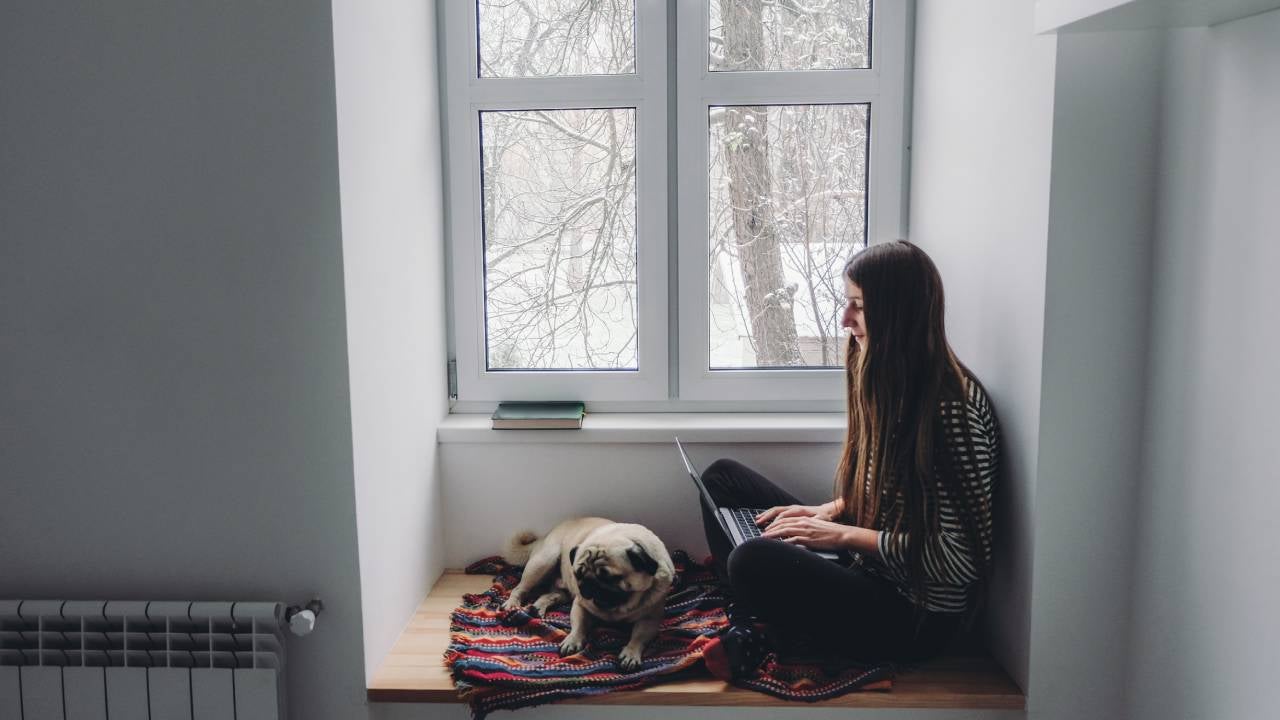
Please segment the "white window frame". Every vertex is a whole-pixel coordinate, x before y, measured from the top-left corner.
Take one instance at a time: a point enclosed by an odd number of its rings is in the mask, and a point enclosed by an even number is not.
[[[469,401],[582,399],[594,401],[641,401],[667,397],[669,364],[667,318],[668,291],[667,214],[667,0],[635,0],[636,74],[537,78],[481,78],[478,72],[476,2],[449,0],[442,3],[446,76],[450,244],[452,250],[454,335],[459,399]],[[636,108],[637,370],[578,371],[574,370],[487,370],[484,295],[484,269],[479,117],[482,111],[540,109],[550,110],[585,108]]]
[[[905,238],[906,101],[909,0],[872,0],[872,56],[870,69],[805,71],[747,71],[713,72],[709,70],[709,15],[706,2],[677,2],[677,121],[679,209],[679,295],[681,307],[679,331],[679,391],[681,400],[712,401],[746,398],[758,401],[827,401],[843,397],[843,369],[710,369],[708,200],[709,196],[709,112],[712,105],[871,104],[868,170],[867,241],[871,244]]]
[[[450,0],[440,3],[448,193],[452,342],[456,365],[457,411],[490,409],[495,401],[581,399],[599,410],[656,409],[835,409],[844,392],[841,369],[768,369],[710,370],[707,206],[709,194],[708,113],[711,106],[757,104],[870,103],[867,240],[872,244],[906,237],[907,97],[910,11],[914,0],[873,0],[871,68],[858,70],[710,72],[708,0],[636,0],[635,75],[530,78],[479,78],[475,0]],[[636,108],[637,197],[637,371],[487,370],[479,116],[485,110]],[[668,41],[676,44],[675,165],[668,166]],[[677,186],[676,287],[668,287],[668,183]],[[674,8],[677,35],[668,39],[667,9]],[[669,305],[677,306],[678,326],[669,328]]]

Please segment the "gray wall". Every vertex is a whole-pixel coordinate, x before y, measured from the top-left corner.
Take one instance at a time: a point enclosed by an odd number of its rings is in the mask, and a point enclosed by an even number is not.
[[[317,592],[328,605],[315,634],[292,643],[288,681],[293,718],[347,718],[362,716],[361,616],[352,471],[330,13],[329,3],[231,0],[218,3],[13,0],[0,5],[0,468],[0,597],[304,600]]]
[[[333,3],[343,239],[355,471],[364,629],[366,674],[371,677],[443,567],[440,483],[435,432],[447,409],[440,140],[434,3],[420,0],[383,1],[337,0]]]
[[[1280,628],[1275,598],[1280,588],[1280,545],[1275,536],[1275,508],[1280,502],[1274,453],[1280,386],[1276,371],[1280,340],[1274,305],[1276,273],[1280,266],[1280,209],[1276,202],[1280,181],[1280,11],[1210,28],[1173,32],[1166,61],[1161,196],[1154,270],[1153,333],[1147,411],[1148,434],[1134,588],[1131,717],[1140,720],[1183,718],[1240,720],[1275,716],[1280,695],[1273,673],[1279,665]]]
[[[1024,689],[1028,678],[1032,539],[1031,516],[1037,464],[1052,121],[1056,38],[1032,35],[1033,5],[1022,0],[962,4],[953,0],[920,0],[917,6],[911,182],[910,239],[925,248],[935,260],[946,283],[948,331],[955,350],[988,387],[1002,424],[1007,472],[998,491],[997,552],[986,632],[995,655]]]
[[[1141,452],[1151,250],[1155,212],[1162,36],[1160,32],[1059,35],[1056,77],[1038,472],[1033,518],[1034,557],[1029,708],[1034,718],[1119,718],[1124,716],[1128,616],[1131,587],[1133,530]]]
[[[621,510],[698,550],[698,526],[672,507],[693,507],[667,446],[444,446],[437,471],[431,432],[442,408],[441,372],[436,111],[421,84],[434,86],[431,8],[405,1],[372,10],[339,0],[336,83],[330,5],[310,3],[50,3],[20,0],[0,5],[0,597],[263,598],[297,601],[319,592],[329,607],[316,633],[291,645],[290,695],[294,718],[363,717],[363,656],[377,658],[439,566],[473,558],[506,534],[438,517],[488,517],[491,527],[543,526],[567,512]],[[1011,451],[995,649],[1028,691],[1032,717],[1264,717],[1279,699],[1268,675],[1280,631],[1269,602],[1280,585],[1280,547],[1267,532],[1277,495],[1266,450],[1280,391],[1272,361],[1280,345],[1269,300],[1277,222],[1280,12],[1205,30],[1151,33],[1032,37],[1029,3],[1014,0],[963,8],[943,0],[919,0],[911,234],[937,258],[948,283],[953,342],[993,391]],[[732,453],[817,495],[828,491],[834,445],[697,447],[700,459]],[[492,518],[493,490],[511,468],[540,467],[506,516]],[[530,717],[594,717],[592,708],[536,710]],[[923,718],[1016,717],[1021,713],[919,713]],[[401,156],[380,135],[422,144]],[[371,629],[361,647],[361,582]],[[422,708],[379,708],[387,716],[421,716]],[[384,112],[419,96],[403,118]],[[683,709],[684,718],[738,713]],[[357,564],[357,499],[364,570]],[[426,709],[461,719],[464,709]]]

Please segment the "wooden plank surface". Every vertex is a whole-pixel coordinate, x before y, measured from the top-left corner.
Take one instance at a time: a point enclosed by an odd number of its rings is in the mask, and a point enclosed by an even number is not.
[[[416,612],[367,687],[368,699],[373,702],[424,703],[454,703],[459,701],[442,658],[449,641],[449,615],[464,593],[482,592],[489,586],[489,577],[446,571]],[[856,692],[820,703],[836,707],[907,708],[1024,709],[1025,697],[1009,677],[991,659],[979,657],[950,657],[937,659],[918,669],[898,674],[892,690]],[[610,693],[568,702],[598,705],[759,706],[802,707],[808,704],[782,700],[708,678],[658,684],[641,690]]]

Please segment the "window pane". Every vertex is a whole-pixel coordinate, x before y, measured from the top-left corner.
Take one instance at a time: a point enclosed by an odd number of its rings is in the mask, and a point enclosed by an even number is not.
[[[710,71],[785,71],[836,69],[861,69],[870,67],[871,29],[871,0],[805,0],[801,2],[754,0],[711,0],[710,5]]]
[[[709,173],[710,359],[711,369],[838,366],[839,320],[845,295],[840,272],[852,253],[866,244],[867,172],[870,106],[866,104],[832,104],[828,105],[731,106],[710,107]]]
[[[634,0],[479,0],[477,4],[479,43],[479,72],[481,77],[536,77],[578,75],[630,74],[635,72],[634,21]]]
[[[488,369],[637,369],[637,281],[635,109],[608,109],[481,112],[487,351]]]

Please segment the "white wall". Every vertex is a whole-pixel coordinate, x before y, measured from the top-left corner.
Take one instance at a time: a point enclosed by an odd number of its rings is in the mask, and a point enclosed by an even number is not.
[[[446,567],[459,567],[500,551],[503,542],[517,529],[529,528],[542,533],[568,517],[599,514],[619,521],[643,523],[664,539],[669,549],[685,549],[696,559],[703,559],[707,551],[701,525],[698,495],[672,443],[450,443],[441,444],[441,463],[444,486]],[[699,470],[719,457],[731,457],[754,468],[808,502],[829,500],[840,447],[836,444],[722,444],[684,443]]]
[[[371,677],[443,567],[440,493],[435,430],[447,410],[440,141],[434,3],[417,0],[372,3],[355,0],[334,0],[333,5],[338,128],[354,462],[364,627],[365,671]]]
[[[12,0],[0,6],[0,474],[0,597],[306,600],[317,592],[328,606],[314,634],[290,643],[288,684],[292,717],[347,719],[364,714],[357,559],[339,213],[329,5],[298,1],[191,3]]]
[[[1038,472],[1033,522],[1035,540],[1029,705],[1033,718],[1123,718],[1134,521],[1142,441],[1151,245],[1154,229],[1162,40],[1161,32],[1123,32],[1059,36],[1057,62]]]
[[[1274,307],[1275,276],[1280,264],[1280,209],[1275,201],[1280,183],[1280,11],[1211,28],[1172,32],[1166,63],[1162,173],[1153,310],[1153,334],[1147,410],[1148,429],[1134,593],[1131,717],[1140,720],[1173,718],[1236,719],[1274,717],[1280,696],[1274,676],[1280,635],[1275,599],[1280,586],[1280,546],[1275,537],[1274,509],[1280,502],[1274,454],[1275,408],[1280,402],[1280,380],[1275,372],[1280,346]]]
[[[1027,687],[1032,538],[1031,517],[1037,462],[1052,120],[1055,38],[1032,35],[1032,4],[1023,0],[963,4],[949,0],[919,0],[917,12],[912,142],[910,239],[925,248],[936,261],[947,286],[948,328],[955,350],[986,384],[1002,422],[1008,471],[999,492],[998,549],[987,632],[994,652],[1021,687]]]

